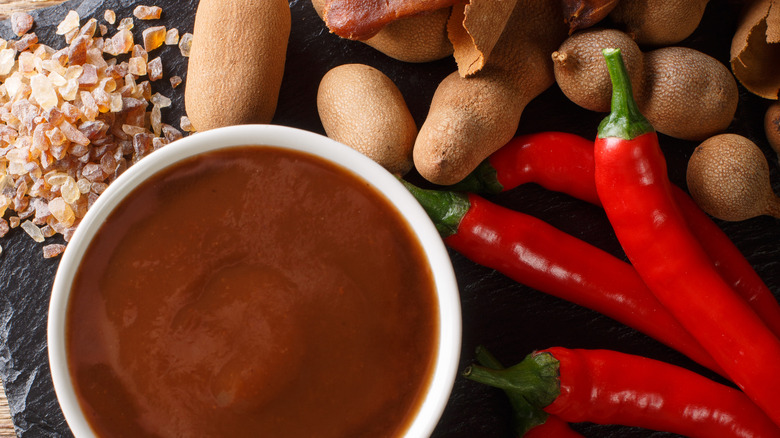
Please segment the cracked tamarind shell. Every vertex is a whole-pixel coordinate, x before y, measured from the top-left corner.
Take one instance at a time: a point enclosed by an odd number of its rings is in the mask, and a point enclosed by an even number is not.
[[[780,74],[777,69],[780,64],[780,0],[756,0],[749,4],[742,17],[732,40],[730,61],[732,70],[735,76],[748,91],[763,98],[777,100],[780,93]]]

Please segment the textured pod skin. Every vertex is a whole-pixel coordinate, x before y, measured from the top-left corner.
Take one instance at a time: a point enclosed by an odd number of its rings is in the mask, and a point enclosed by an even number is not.
[[[731,123],[737,108],[739,94],[736,80],[727,67],[712,57],[696,50],[682,47],[667,47],[645,53],[645,79],[647,88],[645,98],[639,101],[639,107],[658,132],[684,140],[700,141],[724,131]]]
[[[418,135],[414,148],[414,164],[420,174],[431,182],[444,185],[457,183],[476,168],[479,163],[508,142],[517,131],[521,115],[527,104],[554,83],[553,66],[549,55],[566,37],[567,27],[563,21],[559,2],[521,0],[517,5],[503,33],[484,68],[478,73],[467,78],[460,77],[457,71],[446,77],[437,88],[427,117]]]
[[[383,27],[378,33],[362,42],[392,58],[402,61],[415,63],[435,61],[453,54],[453,48],[447,35],[447,23],[451,8],[443,8],[438,10],[402,18],[392,21]],[[322,18],[326,0],[311,0],[313,6],[318,15]]]
[[[198,6],[194,26],[185,93],[185,105],[188,116],[197,132],[228,125],[271,122],[275,112],[285,64],[287,46],[291,25],[291,15],[288,2],[284,0],[232,0],[228,2],[217,0],[201,0]]]
[[[761,215],[780,211],[780,202],[771,190],[769,168],[765,157],[757,145],[745,137],[735,134],[722,134],[710,138],[701,143],[694,151],[689,161],[686,175],[688,187],[692,197],[702,210],[713,216],[726,221],[742,221]]]
[[[611,103],[612,87],[608,71],[601,50],[605,48],[620,48],[630,77],[635,98],[639,101],[643,100],[644,78],[644,56],[637,45],[628,34],[614,29],[597,29],[593,28],[578,32],[566,39],[552,55],[556,81],[562,91],[573,103],[592,111],[609,112]]]
[[[345,144],[367,156],[384,167],[392,173],[402,175],[407,173],[412,167],[412,149],[417,132],[417,127],[400,91],[392,81],[382,72],[372,67],[361,64],[346,64],[331,69],[320,82],[317,98],[317,106],[321,121],[328,137]]]
[[[609,15],[620,28],[634,37],[639,45],[660,46],[675,44],[683,40],[692,34],[699,25],[709,0],[621,0]]]
[[[402,61],[416,63],[435,61],[444,58],[453,54],[453,47],[447,35],[447,21],[449,17],[451,8],[444,8],[430,12],[403,18],[393,21],[364,43],[392,58]]]

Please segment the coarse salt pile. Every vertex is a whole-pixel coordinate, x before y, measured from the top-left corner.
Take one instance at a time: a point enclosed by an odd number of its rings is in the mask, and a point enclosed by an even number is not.
[[[67,47],[56,49],[39,42],[35,33],[27,33],[34,26],[29,14],[19,13],[12,16],[12,28],[20,39],[13,41],[0,40],[0,185],[0,238],[12,228],[20,227],[38,243],[59,233],[67,243],[82,218],[98,197],[124,170],[153,151],[182,137],[181,130],[161,122],[161,109],[172,105],[169,98],[153,92],[151,82],[162,78],[162,60],[158,57],[149,60],[149,53],[163,45],[178,45],[184,56],[188,56],[190,33],[179,38],[178,30],[157,26],[144,30],[141,45],[135,42],[132,17],[122,18],[111,37],[108,26],[91,17],[83,25],[76,11],[70,11],[55,32],[64,36]],[[158,7],[138,7],[134,12],[136,18],[143,20],[159,18],[161,11]],[[50,244],[43,247],[44,257],[55,257],[65,249],[63,244]],[[104,18],[110,26],[117,20],[113,11],[106,11]],[[181,78],[171,77],[171,85],[181,84]],[[186,116],[182,121],[183,130],[189,130]]]

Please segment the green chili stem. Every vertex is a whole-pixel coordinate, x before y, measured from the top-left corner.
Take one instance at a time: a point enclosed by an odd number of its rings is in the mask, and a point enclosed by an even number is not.
[[[641,135],[654,131],[653,127],[641,113],[634,98],[630,79],[622,57],[620,49],[608,49],[602,50],[607,66],[612,84],[611,112],[599,125],[598,134],[599,138],[617,137],[626,140],[631,140]]]
[[[464,370],[463,375],[468,379],[504,390],[512,406],[514,426],[519,436],[523,436],[527,431],[536,426],[543,424],[547,419],[548,415],[543,409],[557,398],[560,392],[558,380],[558,361],[549,353],[534,354],[527,356],[521,363],[509,368],[504,368],[498,360],[483,347],[477,347],[477,360],[483,366],[473,365]]]
[[[434,223],[441,236],[444,238],[457,233],[458,227],[461,221],[470,208],[470,203],[466,195],[459,193],[448,191],[427,190],[416,186],[402,179],[400,180],[411,193],[420,203]]]
[[[504,188],[502,184],[498,181],[497,172],[488,160],[483,160],[476,169],[469,174],[461,181],[453,185],[448,186],[447,190],[476,193],[489,193],[496,194],[502,192]]]

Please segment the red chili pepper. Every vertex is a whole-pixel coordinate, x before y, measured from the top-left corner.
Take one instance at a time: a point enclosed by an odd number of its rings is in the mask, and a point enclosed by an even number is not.
[[[519,417],[536,418],[541,410],[566,422],[590,422],[598,424],[617,424],[670,432],[692,437],[750,437],[755,438],[780,437],[780,430],[742,391],[717,383],[687,369],[656,360],[609,350],[586,350],[555,347],[528,355],[525,360],[510,368],[498,369],[481,366],[470,366],[463,375],[472,380],[499,388],[525,400],[527,409],[515,415]]]
[[[666,163],[653,128],[640,113],[632,96],[630,83],[619,49],[605,49],[604,53],[612,80],[613,96],[611,113],[600,125],[594,149],[596,187],[607,216],[627,256],[645,283],[658,299],[710,354],[734,382],[780,426],[780,341],[766,326],[747,303],[722,279],[698,241],[692,234],[674,199],[667,174]]]
[[[686,355],[697,362],[717,372],[722,372],[712,359],[657,300],[647,288],[632,266],[604,251],[557,229],[537,218],[496,205],[477,195],[446,191],[426,190],[403,182],[429,214],[447,245],[478,264],[497,270],[518,282],[538,290],[599,312],[648,335]]]
[[[545,423],[532,428],[522,436],[525,438],[581,438],[584,436],[573,430],[568,423],[553,415],[549,415]]]
[[[510,190],[527,183],[535,183],[550,190],[561,192],[599,206],[601,202],[596,191],[594,172],[593,142],[577,135],[559,132],[540,132],[516,137],[482,163],[476,171],[471,174],[461,183],[450,187],[457,190],[496,193]],[[674,198],[690,229],[709,256],[720,274],[751,306],[776,336],[780,337],[780,305],[773,294],[740,251],[729,238],[696,204],[681,188],[672,185]]]
[[[507,394],[515,416],[513,419],[515,428],[519,437],[532,438],[578,438],[583,436],[570,428],[568,423],[553,415],[538,411],[534,412],[520,393],[511,390],[504,392]],[[477,348],[476,355],[477,360],[482,366],[494,369],[504,369],[505,367],[484,347],[481,346]],[[531,420],[525,414],[531,412],[539,418]]]

